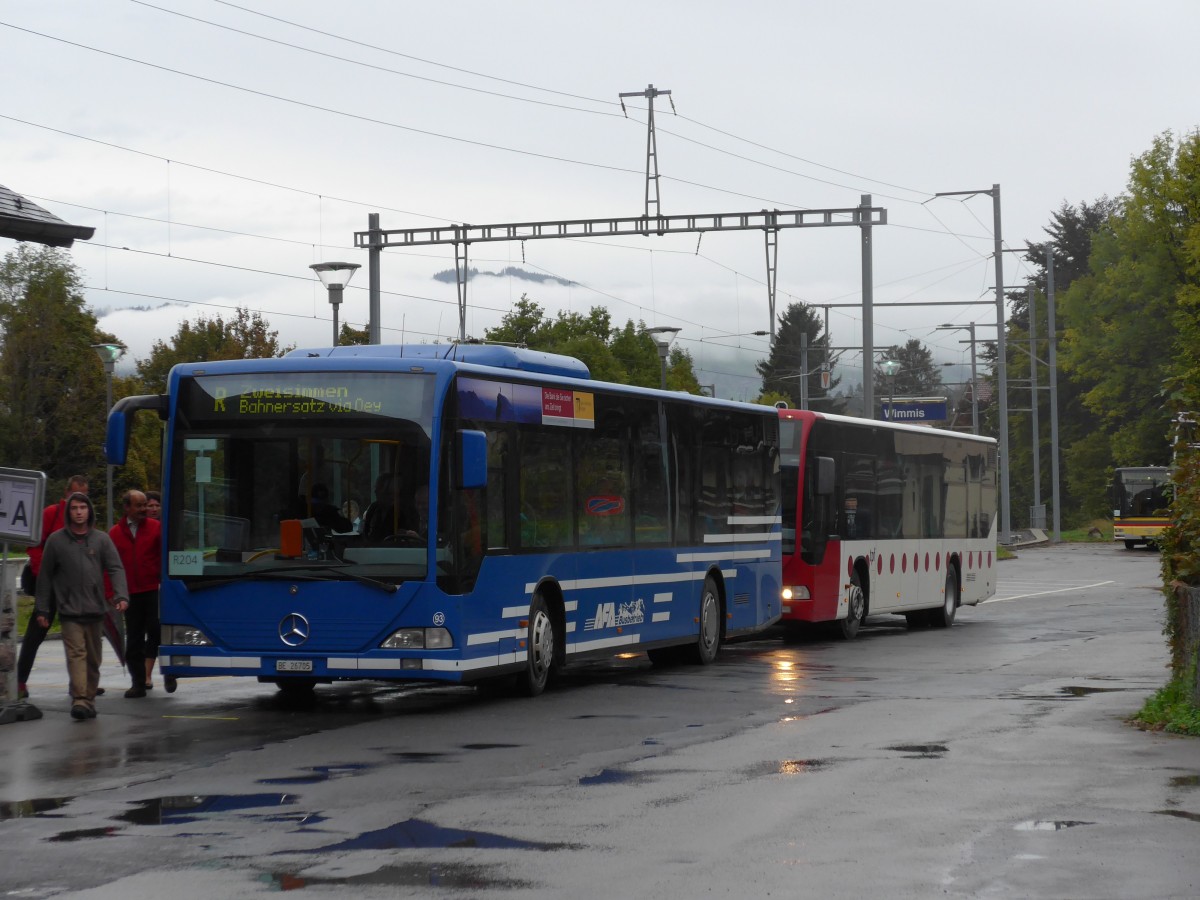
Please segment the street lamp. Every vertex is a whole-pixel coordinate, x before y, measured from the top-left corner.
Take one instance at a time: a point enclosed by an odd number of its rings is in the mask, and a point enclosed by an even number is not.
[[[647,329],[646,333],[650,335],[657,348],[661,367],[661,387],[664,391],[667,386],[667,360],[672,342],[677,334],[681,329],[677,327],[667,326],[659,326]]]
[[[970,335],[969,341],[971,352],[971,386],[972,408],[972,426],[973,434],[978,435],[979,429],[977,388],[975,323],[971,322],[966,325],[956,325],[948,323],[936,326],[935,330],[967,330]]]
[[[881,367],[884,373],[890,379],[890,386],[889,409],[887,419],[894,422],[894,399],[895,377],[902,368],[902,364],[898,360],[890,359],[882,362]]]
[[[342,262],[328,262],[310,265],[328,291],[328,298],[332,308],[333,330],[333,346],[337,346],[339,337],[338,309],[342,301],[344,288],[360,265],[356,263]]]
[[[106,421],[113,404],[112,391],[112,382],[115,364],[124,354],[127,348],[119,343],[102,343],[91,345],[103,363],[106,379]],[[113,523],[113,467],[110,463],[106,468],[107,527],[111,530]]]

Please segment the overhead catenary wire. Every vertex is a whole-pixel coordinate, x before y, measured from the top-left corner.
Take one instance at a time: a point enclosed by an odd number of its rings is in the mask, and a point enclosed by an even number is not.
[[[361,201],[346,200],[345,198],[333,197],[323,193],[314,191],[312,192],[306,192],[315,197],[321,197],[340,202],[359,203],[365,206],[371,206],[377,208],[385,208],[376,203],[364,203]],[[409,211],[401,210],[397,211],[405,214],[420,215],[433,219],[437,219],[439,220],[446,221],[443,217],[437,216],[432,216],[427,214],[417,213],[412,213]],[[221,173],[220,170],[208,169],[210,168],[199,166],[194,167],[196,168],[215,172],[219,174],[226,174],[232,177],[243,177],[241,176],[233,175],[233,173]],[[683,183],[692,184],[697,186],[712,189],[716,189],[709,185],[705,185],[694,182],[683,181]],[[710,263],[719,264],[714,260],[710,257],[704,255],[703,258],[709,261]],[[274,187],[278,187],[278,185],[272,185],[268,182],[260,180],[256,180],[262,184],[267,184]],[[154,157],[161,159],[169,164],[172,161],[164,157]],[[640,310],[644,310],[646,308],[636,304],[631,304]],[[303,244],[307,244],[311,242],[297,241],[294,243]],[[642,248],[629,248],[632,249],[639,249],[643,252],[649,252]],[[788,297],[795,296],[786,292],[784,292]],[[950,234],[954,233],[946,229],[945,233]],[[774,167],[781,171],[788,171],[778,167]],[[897,225],[897,227],[905,227],[912,228],[912,226],[903,226]],[[912,190],[907,188],[899,188],[902,190]],[[740,194],[740,196],[751,196],[746,194]],[[273,238],[277,240],[285,240],[287,239]],[[625,171],[634,172],[634,170],[622,170]],[[224,5],[234,6],[234,4],[226,4]],[[730,134],[727,132],[721,132],[727,135]],[[117,145],[109,144],[109,146],[119,146]],[[674,252],[672,251],[659,251],[662,252]],[[725,152],[719,150],[719,148],[714,148],[721,152]],[[747,160],[753,162],[758,162],[753,160]],[[714,129],[719,132],[721,129]],[[590,288],[588,290],[594,290],[596,289]],[[809,162],[806,159],[802,161]],[[613,298],[619,300],[622,298],[617,298]],[[739,141],[744,139],[738,138]],[[424,298],[427,299],[435,299],[433,298]],[[695,123],[701,125],[703,123]],[[106,142],[98,142],[101,143],[108,143]],[[798,173],[790,173],[793,174],[800,174]],[[923,229],[915,229],[918,230],[925,230]],[[687,137],[683,139],[688,140]],[[13,118],[11,117],[4,117],[7,118]],[[14,120],[15,121],[22,121],[20,120]],[[862,177],[860,176],[853,176],[856,177]],[[884,182],[877,182],[880,183],[886,183]],[[761,198],[754,198],[757,199],[763,199]],[[239,267],[232,267],[235,268],[241,268]],[[529,86],[532,87],[537,87],[535,86]],[[708,126],[702,126],[705,127],[710,127]],[[777,151],[771,151],[774,152],[779,152]],[[746,158],[744,157],[738,157],[741,158]],[[834,170],[837,171],[842,171],[840,170]],[[179,224],[177,223],[171,223],[174,224]],[[197,226],[200,227],[205,227],[203,226]],[[437,302],[442,302],[440,301],[434,301]],[[804,302],[809,302],[807,301],[801,301]],[[703,326],[697,326],[700,327],[705,327]],[[80,44],[76,46],[81,46]],[[693,119],[689,121],[694,121]],[[37,127],[42,127],[41,125]],[[61,133],[66,133],[65,131]],[[735,137],[737,136],[729,135]],[[87,137],[83,139],[88,139]],[[701,143],[700,141],[696,143]],[[504,147],[500,149],[505,149]],[[566,161],[571,161],[570,159]],[[800,177],[805,177],[804,175]],[[272,239],[271,237],[267,239]],[[628,302],[627,300],[623,302]],[[815,305],[820,305],[819,303]],[[690,324],[695,324],[694,322]],[[650,311],[653,312],[653,310]]]

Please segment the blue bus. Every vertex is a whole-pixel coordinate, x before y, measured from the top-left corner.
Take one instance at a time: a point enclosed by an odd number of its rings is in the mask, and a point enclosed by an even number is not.
[[[105,451],[111,465],[124,463],[133,415],[151,409],[165,421],[160,663],[168,692],[183,678],[220,675],[255,677],[290,692],[310,692],[316,684],[351,679],[401,679],[465,683],[504,679],[531,696],[539,694],[562,666],[588,657],[646,650],[655,662],[683,658],[710,664],[724,639],[764,630],[781,612],[780,458],[778,413],[767,407],[593,381],[585,364],[568,357],[496,345],[464,344],[405,346],[374,345],[295,350],[281,358],[207,362],[173,367],[165,394],[123,398],[110,413]]]

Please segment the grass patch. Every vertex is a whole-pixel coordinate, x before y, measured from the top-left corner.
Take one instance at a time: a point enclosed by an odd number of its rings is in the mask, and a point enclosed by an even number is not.
[[[1002,545],[998,545],[997,550],[997,559],[1000,560],[1013,559],[1018,558],[1015,552]]]
[[[1185,679],[1175,679],[1159,690],[1155,695],[1148,699],[1141,711],[1132,719],[1135,724],[1146,729],[1200,737],[1200,709],[1191,703],[1190,693]]]
[[[34,605],[34,598],[23,594],[18,594],[17,598],[18,604],[18,634],[23,636],[26,632],[29,620],[32,618]],[[57,615],[49,628],[49,633],[54,634],[60,634],[60,625]]]
[[[1096,519],[1078,528],[1061,531],[1061,537],[1063,542],[1092,543],[1113,543],[1113,526],[1111,521],[1104,519]]]

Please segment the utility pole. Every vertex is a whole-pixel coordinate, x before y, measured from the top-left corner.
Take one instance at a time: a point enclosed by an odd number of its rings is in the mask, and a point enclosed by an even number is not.
[[[651,218],[657,219],[660,214],[659,177],[654,118],[654,99],[659,96],[667,96],[674,113],[675,110],[670,90],[658,90],[651,84],[643,91],[619,93],[623,112],[628,116],[624,103],[625,97],[644,97],[648,102],[648,123],[645,204],[645,214],[648,226]]]
[[[861,229],[861,268],[863,328],[863,418],[873,418],[873,376],[874,372],[873,319],[873,272],[871,208],[872,194],[862,194],[860,200],[860,209],[865,218],[860,218],[859,222]]]
[[[977,383],[975,322],[971,322],[966,325],[956,325],[948,323],[936,327],[935,330],[967,330],[970,335],[969,341],[971,350],[971,360],[970,364],[971,378],[970,384],[972,403],[972,434],[979,435],[979,429]]]
[[[799,387],[800,399],[800,409],[805,410],[809,409],[808,390],[808,335],[807,331],[802,331],[800,335],[800,383]]]
[[[368,230],[365,234],[365,245],[368,250],[369,305],[368,326],[368,343],[375,345],[381,344],[380,315],[381,277],[380,262],[382,240],[378,213],[370,213],[368,217]]]
[[[1041,498],[1040,469],[1040,433],[1039,426],[1038,365],[1036,327],[1035,292],[1033,283],[1028,283],[1027,288],[1027,301],[1029,324],[1030,362],[1030,384],[1031,406],[1033,505],[1031,511],[1030,528],[1045,528],[1045,511]]]
[[[1052,249],[1047,246],[1046,255],[1048,325],[1048,352],[1050,395],[1051,433],[1051,478],[1053,517],[1053,541],[1057,544],[1061,539],[1061,530],[1059,472],[1059,448],[1056,343],[1054,264]]]
[[[995,294],[997,329],[997,349],[996,372],[998,392],[999,434],[998,458],[1000,481],[1000,499],[999,508],[1000,528],[999,543],[1009,543],[1011,536],[1010,503],[1010,474],[1007,375],[1005,328],[1006,321],[1004,293],[1000,187],[999,183],[994,183],[991,189],[969,191],[939,192],[934,196],[970,196],[984,194],[991,197],[993,202],[994,236]]]

